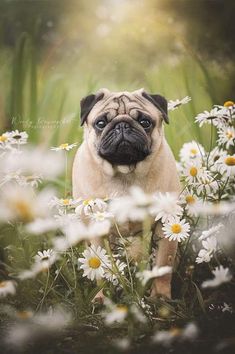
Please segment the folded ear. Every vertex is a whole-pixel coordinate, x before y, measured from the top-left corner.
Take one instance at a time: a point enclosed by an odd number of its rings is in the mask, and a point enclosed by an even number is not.
[[[167,101],[163,96],[156,94],[148,94],[145,92],[142,93],[143,97],[144,97],[151,102],[154,106],[160,110],[163,116],[164,121],[168,124],[169,124],[169,119],[167,114],[168,112],[167,106],[168,107]]]
[[[81,126],[84,124],[90,112],[96,103],[103,98],[104,94],[105,93],[101,93],[99,94],[91,94],[83,98],[80,103],[81,112],[81,116],[80,120],[81,122]]]

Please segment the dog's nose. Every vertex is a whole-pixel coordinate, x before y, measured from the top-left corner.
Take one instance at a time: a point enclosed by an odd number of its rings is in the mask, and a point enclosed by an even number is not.
[[[122,131],[126,131],[130,129],[130,124],[127,122],[125,121],[124,121],[117,123],[115,126],[115,131],[119,133]]]

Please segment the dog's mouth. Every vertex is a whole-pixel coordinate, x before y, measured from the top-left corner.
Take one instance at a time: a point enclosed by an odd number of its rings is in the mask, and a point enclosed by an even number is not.
[[[132,165],[144,160],[151,152],[148,141],[145,135],[136,129],[129,129],[118,131],[118,132],[113,128],[101,141],[100,145],[98,149],[98,154],[103,158],[109,162],[114,165]]]

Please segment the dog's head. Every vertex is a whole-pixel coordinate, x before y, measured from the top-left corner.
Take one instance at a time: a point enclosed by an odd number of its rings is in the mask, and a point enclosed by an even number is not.
[[[135,165],[139,162],[144,160],[156,149],[162,136],[162,121],[168,123],[167,108],[167,102],[165,98],[159,95],[152,95],[147,93],[142,89],[132,92],[111,92],[106,89],[102,89],[95,94],[92,94],[82,99],[81,104],[81,125],[86,125],[85,132],[85,138],[92,149],[100,158],[104,159],[113,165]]]

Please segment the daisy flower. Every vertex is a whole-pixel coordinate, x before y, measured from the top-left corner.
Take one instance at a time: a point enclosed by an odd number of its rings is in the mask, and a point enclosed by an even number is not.
[[[103,211],[105,212],[96,211],[98,212],[93,213],[91,216],[92,219],[96,222],[101,222],[107,219],[109,219],[113,217],[113,214]]]
[[[224,229],[224,225],[221,223],[220,223],[215,226],[214,226],[207,230],[203,231],[200,237],[199,236],[199,240],[203,240],[208,238],[209,237],[213,235],[214,236],[215,236],[220,232],[223,227]]]
[[[108,269],[108,267],[105,271],[105,278],[109,281],[113,283],[113,285],[117,285],[119,283],[118,280],[118,275],[116,274],[116,266],[119,274],[124,275],[124,269],[128,266],[123,262],[121,262],[118,258],[115,262],[115,268],[113,265],[112,269]]]
[[[51,249],[50,249],[42,251],[38,251],[37,255],[35,255],[35,261],[30,270],[26,270],[22,272],[18,275],[18,278],[22,280],[33,278],[39,273],[44,272],[49,270],[49,269],[55,262],[58,258],[57,254]]]
[[[196,263],[199,264],[204,262],[207,263],[211,261],[209,260],[211,260],[213,256],[212,253],[209,252],[205,249],[201,249],[203,250],[200,250],[197,257],[196,258]]]
[[[64,150],[68,151],[75,147],[76,145],[77,147],[77,143],[70,144],[66,143],[64,143],[62,144],[57,147],[51,147],[51,150],[55,151],[59,151]]]
[[[110,204],[109,210],[114,216],[119,223],[123,223],[128,220],[135,221],[143,221],[150,213],[151,209],[155,202],[153,196],[145,193],[140,187],[134,186],[129,190],[129,195],[126,195],[119,198],[113,199]]]
[[[231,177],[235,175],[235,153],[234,155],[230,155],[225,152],[219,159],[216,164],[219,172],[222,174],[225,174],[226,177]]]
[[[18,176],[17,180],[16,178],[18,184],[21,186],[28,186],[28,185],[34,188],[37,188],[42,181],[42,176],[40,175],[29,175],[27,176]]]
[[[189,322],[183,329],[174,327],[167,331],[165,330],[157,331],[153,338],[153,342],[158,343],[160,343],[167,348],[171,346],[174,341],[178,339],[182,341],[193,341],[198,337],[199,331],[198,327],[192,322]]]
[[[195,184],[195,187],[198,195],[203,194],[210,195],[212,192],[214,196],[219,189],[219,181],[214,177],[213,177],[209,171],[205,171],[205,173],[202,173],[198,178],[198,183]]]
[[[59,228],[58,221],[54,218],[37,218],[32,222],[27,224],[26,229],[29,233],[34,234],[42,234],[50,231],[55,230]]]
[[[25,222],[29,222],[38,217],[44,217],[50,215],[50,211],[48,205],[49,201],[52,197],[55,192],[56,191],[46,188],[35,195],[35,191],[29,186],[25,187],[21,187],[17,185],[9,184],[1,190],[0,197],[0,208],[1,210],[0,219],[9,221],[10,220],[19,220]]]
[[[212,149],[208,155],[208,165],[210,170],[214,172],[218,172],[217,171],[216,163],[222,155],[226,153],[227,152],[217,146],[213,149]]]
[[[197,216],[198,210],[198,209],[202,203],[202,200],[197,197],[194,193],[187,191],[186,191],[180,198],[181,203],[185,205],[185,209],[190,216]]]
[[[50,260],[54,257],[54,251],[51,249],[47,249],[49,250],[38,251],[37,255],[35,257],[35,261],[39,263],[42,263],[43,265],[46,269],[49,268],[50,264]]]
[[[215,287],[216,287],[224,283],[231,281],[232,277],[232,275],[230,272],[229,268],[225,268],[222,266],[217,266],[212,272],[215,278],[207,280],[202,283],[202,288]]]
[[[205,151],[201,144],[200,144],[195,141],[194,141],[187,143],[183,144],[183,146],[180,151],[179,155],[182,162],[187,162],[193,160],[201,159],[205,154]]]
[[[101,246],[96,247],[93,243],[89,248],[85,250],[82,254],[84,258],[79,258],[78,260],[79,264],[79,268],[83,269],[83,277],[86,277],[91,280],[97,279],[97,280],[105,277],[105,271],[107,268],[111,268],[111,263],[108,255],[107,254],[105,249],[101,248]]]
[[[15,282],[14,282],[10,280],[4,280],[6,281],[1,281],[0,284],[0,297],[4,297],[10,294],[10,295],[14,295],[16,293]]]
[[[154,343],[159,343],[163,346],[166,347],[170,347],[175,339],[177,337],[181,334],[181,330],[180,330],[176,332],[176,328],[174,331],[174,333],[172,330],[166,331],[168,330],[161,330],[156,332],[153,337],[152,340]]]
[[[106,219],[106,220],[86,225],[76,218],[75,220],[72,216],[76,214],[68,214],[63,218],[59,218],[59,224],[65,236],[55,238],[53,241],[54,247],[57,251],[65,251],[69,248],[76,245],[80,242],[86,240],[90,241],[94,239],[94,238],[98,238],[106,235],[109,233],[111,225],[110,221]]]
[[[155,193],[154,197],[156,200],[154,205],[151,211],[153,216],[154,214],[155,216],[155,221],[160,220],[164,223],[165,222],[169,219],[176,216],[180,216],[181,215],[183,210],[181,206],[179,204],[179,200],[178,200],[176,195],[172,193],[162,193],[160,192],[156,194]]]
[[[207,177],[209,172],[203,167],[202,166],[201,162],[197,161],[192,162],[191,160],[190,162],[186,164],[182,173],[182,174],[185,178],[186,182],[190,184],[194,183],[198,181],[198,179],[203,177],[205,178]]]
[[[11,148],[11,145],[8,137],[8,133],[2,133],[4,134],[0,135],[0,148],[3,149]]]
[[[196,263],[201,263],[205,262],[208,263],[212,259],[213,255],[217,248],[217,241],[216,237],[212,236],[213,237],[208,237],[208,238],[202,241],[202,245],[204,248],[200,250],[196,259]]]
[[[106,324],[106,325],[110,325],[114,323],[115,322],[121,323],[122,322],[125,320],[128,314],[128,309],[126,306],[122,305],[117,305],[112,311],[107,314],[106,315],[104,319]]]
[[[155,266],[151,269],[153,270],[145,270],[141,272],[136,273],[136,277],[141,281],[143,285],[147,285],[145,284],[151,279],[158,277],[162,277],[163,275],[168,274],[172,272],[172,267],[168,266],[158,267],[159,266]]]
[[[176,99],[175,101],[171,100],[168,103],[168,110],[171,111],[172,111],[180,107],[181,105],[186,104],[191,101],[191,97],[188,96],[184,97],[184,98],[180,100],[181,99]]]
[[[62,199],[64,198],[58,198],[54,196],[50,202],[49,205],[52,207],[56,206],[59,210],[60,208],[65,209],[75,207],[81,200],[82,199],[73,200],[75,199],[68,198]]]
[[[221,119],[223,116],[223,112],[217,106],[210,111],[205,111],[202,113],[198,114],[195,118],[195,122],[198,123],[199,123],[200,128],[203,124],[208,123],[217,126],[221,125]]]
[[[106,307],[106,311],[102,312],[102,316],[104,317],[104,322],[105,320],[106,325],[110,325],[116,322],[120,322],[119,323],[123,322],[126,318],[128,314],[128,308],[126,305],[118,304],[117,305],[107,298],[106,298],[104,302],[104,303]]]
[[[92,199],[81,200],[79,201],[79,205],[76,207],[75,212],[76,214],[80,215],[91,216],[93,213],[102,212],[106,211],[107,207],[107,204],[105,200],[104,199],[96,198],[94,199],[90,198]]]
[[[72,317],[67,308],[65,311],[63,308],[58,307],[54,309],[51,306],[48,312],[40,312],[33,314],[33,315],[18,322],[14,321],[14,323],[9,327],[5,337],[5,341],[7,345],[9,345],[14,349],[21,347],[25,347],[31,341],[42,339],[50,333],[57,333],[63,329],[71,323]]]
[[[190,225],[184,219],[180,220],[178,217],[174,217],[176,218],[173,218],[166,223],[163,224],[163,228],[162,229],[165,236],[167,238],[171,241],[176,241],[181,242],[181,241],[186,239],[189,237]]]
[[[67,219],[67,222],[64,223],[64,225],[61,225],[61,228],[65,237],[61,238],[57,238],[54,240],[54,244],[56,249],[62,251],[64,251],[70,247],[77,245],[77,244],[83,240],[85,240],[90,239],[89,224],[87,227],[85,224],[78,220],[74,219]],[[59,249],[59,246],[63,245],[62,240],[64,241],[64,249]],[[93,237],[97,236],[94,232]]]
[[[223,118],[222,121],[223,125],[222,123],[220,126],[227,125],[232,123],[232,120],[235,116],[235,105],[233,101],[226,101],[223,106],[219,105],[215,105],[220,111],[222,118]]]
[[[234,146],[235,144],[235,131],[234,127],[223,127],[218,130],[218,134],[219,138],[218,137],[217,143],[220,145],[225,145],[226,149],[229,149],[230,146]]]
[[[0,144],[1,144],[5,143],[8,139],[8,135],[6,133],[2,133],[4,134],[0,135]]]
[[[53,179],[59,175],[63,170],[63,157],[59,154],[55,154],[51,151],[45,151],[40,148],[25,147],[21,150],[16,150],[10,151],[6,154],[2,160],[1,164],[2,170],[5,175],[10,174],[14,174],[16,173],[23,178],[29,183],[31,178],[32,180],[45,179]]]
[[[27,143],[28,135],[25,131],[21,132],[20,132],[17,130],[9,132],[7,132],[5,133],[7,137],[10,144],[13,145],[22,145]]]

